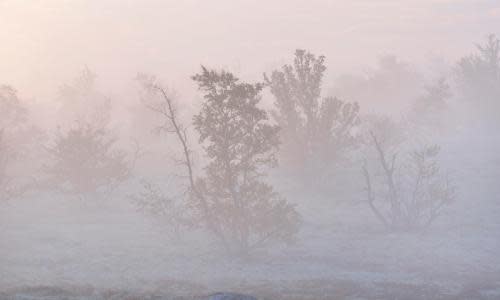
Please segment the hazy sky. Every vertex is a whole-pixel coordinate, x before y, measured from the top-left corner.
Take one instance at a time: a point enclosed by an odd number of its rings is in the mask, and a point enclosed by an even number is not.
[[[47,101],[54,95],[61,83],[69,81],[86,65],[97,72],[109,89],[118,93],[128,87],[136,73],[140,71],[158,74],[181,91],[191,89],[189,78],[198,68],[201,63],[211,66],[225,66],[246,76],[261,78],[261,73],[277,66],[290,59],[295,48],[305,48],[327,56],[329,69],[333,72],[342,72],[354,66],[372,65],[378,55],[392,53],[404,59],[417,62],[424,61],[431,53],[445,56],[451,61],[472,50],[472,43],[482,40],[488,33],[500,33],[500,0],[406,0],[299,1],[295,0],[213,0],[158,1],[152,0],[0,0],[0,82],[14,85],[25,96]]]

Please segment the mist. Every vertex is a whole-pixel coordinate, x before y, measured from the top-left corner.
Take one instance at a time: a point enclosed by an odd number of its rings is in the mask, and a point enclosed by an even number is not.
[[[263,1],[96,1],[26,1],[0,0],[0,299],[500,299],[500,207],[498,182],[500,178],[500,4],[495,1],[426,0],[416,1]]]

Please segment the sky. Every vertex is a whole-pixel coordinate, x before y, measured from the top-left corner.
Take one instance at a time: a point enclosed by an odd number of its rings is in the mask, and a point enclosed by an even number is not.
[[[130,89],[137,72],[154,73],[189,98],[195,85],[188,78],[199,70],[200,63],[212,67],[226,67],[246,78],[260,81],[263,72],[268,72],[290,60],[295,49],[304,48],[326,56],[330,73],[338,74],[372,65],[381,54],[394,54],[402,59],[417,63],[423,62],[432,55],[444,56],[451,62],[473,50],[473,43],[482,41],[488,33],[500,34],[500,1],[490,0],[408,0],[404,1],[382,0],[363,0],[341,1],[311,0],[307,1],[195,0],[175,1],[135,0],[0,0],[0,83],[14,85],[22,96],[40,101],[52,101],[63,83],[70,81],[86,66],[95,71],[111,94],[121,95]]]

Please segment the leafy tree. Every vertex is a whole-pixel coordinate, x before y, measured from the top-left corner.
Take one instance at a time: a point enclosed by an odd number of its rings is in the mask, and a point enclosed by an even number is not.
[[[0,200],[5,200],[20,196],[29,189],[33,187],[34,181],[32,177],[33,168],[27,167],[22,158],[27,158],[30,149],[40,137],[40,133],[37,128],[29,124],[29,116],[28,111],[20,99],[16,90],[10,86],[6,85],[0,85],[0,195]]]
[[[139,153],[138,147],[132,155],[118,146],[119,141],[118,137],[109,127],[111,112],[111,102],[109,98],[103,95],[96,89],[95,81],[96,75],[86,68],[72,85],[64,85],[61,90],[60,97],[61,104],[59,113],[64,122],[62,126],[58,126],[53,142],[47,148],[52,160],[43,167],[49,177],[49,185],[55,185],[60,191],[75,194],[86,200],[109,193],[130,177],[133,168]]]
[[[473,108],[489,120],[498,121],[497,112],[500,107],[500,40],[494,35],[488,35],[486,42],[482,45],[476,45],[477,52],[463,58],[458,62],[455,72],[458,85],[464,100],[472,105],[468,107]]]
[[[443,125],[442,122],[443,115],[447,108],[447,101],[451,96],[450,87],[444,78],[440,78],[436,83],[425,88],[425,94],[421,97],[417,98],[410,111],[410,120],[414,123],[422,123],[435,128],[438,128]]]
[[[9,147],[16,150],[16,157],[25,156],[30,149],[29,149],[40,137],[40,131],[32,123],[30,119],[30,113],[27,108],[27,105],[19,98],[17,90],[10,86],[6,85],[0,85],[0,127],[3,131],[4,138]]]
[[[98,127],[103,127],[108,126],[111,120],[112,106],[111,99],[99,91],[97,81],[97,75],[88,68],[84,68],[82,71],[71,84],[65,84],[60,88],[58,101],[59,105],[57,112],[58,114],[58,126],[66,128],[72,127],[75,121],[84,123],[93,124]]]
[[[375,113],[385,113],[388,111],[400,111],[407,110],[411,99],[418,97],[424,84],[424,77],[410,64],[393,55],[384,55],[379,58],[375,67],[371,68],[361,74],[346,74],[339,76],[336,80],[331,92],[343,98],[350,99],[361,104],[365,110],[371,111]]]
[[[204,94],[205,101],[199,114],[194,117],[194,126],[198,132],[209,162],[205,169],[205,176],[197,181],[196,188],[203,197],[225,245],[231,252],[246,253],[250,250],[276,240],[287,242],[292,240],[298,229],[300,218],[293,206],[275,192],[272,186],[264,181],[265,169],[277,165],[276,154],[279,144],[279,126],[270,125],[266,111],[258,107],[261,98],[262,84],[251,84],[242,82],[231,73],[225,71],[217,72],[203,67],[201,73],[192,77]]]
[[[416,140],[423,144],[429,144],[432,139],[443,134],[443,132],[446,128],[446,124],[447,112],[449,112],[449,100],[451,96],[450,88],[443,77],[432,85],[425,87],[425,94],[415,100],[402,125],[411,139]]]
[[[65,132],[59,131],[56,134],[54,144],[47,148],[52,158],[51,163],[45,166],[45,170],[50,177],[52,184],[55,184],[60,191],[78,195],[87,201],[91,197],[96,197],[103,193],[106,194],[113,190],[121,183],[128,179],[133,168],[137,154],[131,159],[129,159],[126,151],[117,149],[117,137],[113,136],[106,128],[98,127],[85,123],[81,123]]]
[[[354,130],[359,125],[359,105],[355,103],[348,103],[334,97],[322,98],[321,94],[323,77],[326,69],[324,56],[317,57],[311,53],[304,50],[296,50],[293,65],[285,65],[279,70],[273,71],[270,77],[265,75],[265,81],[274,97],[276,110],[272,113],[282,131],[283,145],[282,149],[283,155],[287,162],[298,162],[300,168],[311,166],[321,166],[326,167],[340,158],[347,150],[354,146],[356,140]]]
[[[13,160],[14,156],[13,152],[9,148],[5,140],[3,135],[4,135],[2,130],[0,133],[0,202],[7,201],[18,195],[16,188],[12,186],[12,179],[8,172]]]
[[[2,116],[0,120],[0,128],[5,128],[10,131],[18,128],[24,124],[27,120],[27,116],[28,114],[27,110],[23,105],[18,97],[16,90],[10,86],[6,85],[0,85],[0,116]]]
[[[204,94],[204,100],[200,113],[194,117],[194,127],[199,135],[199,141],[205,151],[207,163],[204,176],[197,177],[188,136],[188,127],[182,123],[172,94],[152,77],[143,75],[139,78],[143,86],[150,94],[158,96],[160,100],[146,103],[147,107],[165,119],[159,129],[175,136],[182,150],[183,159],[179,160],[186,170],[189,186],[187,195],[190,224],[196,224],[212,233],[219,243],[231,254],[244,255],[255,249],[276,241],[291,242],[298,230],[300,218],[294,207],[278,194],[271,185],[265,182],[265,170],[277,164],[276,153],[279,144],[278,135],[279,127],[269,124],[267,112],[257,107],[261,99],[262,84],[250,84],[241,82],[232,74],[226,71],[216,72],[202,67],[202,72],[192,77]],[[155,206],[159,203],[166,204],[166,210],[172,211],[176,210],[175,201],[163,196],[157,197],[158,193],[151,193],[151,188],[145,188],[145,194],[139,197],[149,207]]]

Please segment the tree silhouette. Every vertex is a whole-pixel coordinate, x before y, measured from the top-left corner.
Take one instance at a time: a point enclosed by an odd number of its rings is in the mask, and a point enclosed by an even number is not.
[[[51,162],[45,166],[45,171],[50,177],[50,182],[60,191],[77,195],[86,200],[111,192],[120,184],[130,177],[137,153],[130,159],[125,151],[116,148],[117,138],[110,133],[106,128],[98,127],[85,123],[80,123],[65,132],[57,131],[54,143],[47,148],[52,158]]]
[[[30,124],[28,111],[25,105],[18,96],[17,92],[13,87],[6,85],[0,85],[0,194],[1,192],[0,200],[6,200],[21,196],[23,194],[34,186],[33,170],[36,169],[31,166],[26,166],[24,159],[28,157],[31,148],[40,137],[40,133],[38,129]]]
[[[367,201],[373,213],[388,229],[396,231],[406,231],[427,228],[441,215],[444,208],[452,203],[454,199],[454,189],[448,177],[442,175],[439,168],[437,159],[440,149],[435,145],[411,152],[406,159],[400,163],[396,154],[389,155],[375,134],[371,133],[372,142],[376,152],[376,159],[380,167],[378,172],[382,176],[376,177],[370,175],[366,161],[363,167],[363,174],[365,178],[365,188],[367,196]]]
[[[262,84],[241,83],[233,74],[224,71],[216,72],[202,67],[202,72],[192,77],[204,94],[204,100],[200,113],[194,117],[194,127],[199,135],[199,141],[207,155],[202,158],[208,161],[203,176],[197,176],[192,156],[188,127],[181,122],[173,95],[153,77],[142,75],[139,78],[145,90],[161,100],[147,102],[146,107],[164,118],[164,123],[157,129],[175,136],[182,151],[182,159],[175,160],[185,168],[188,185],[185,209],[189,207],[189,223],[184,218],[178,219],[174,227],[181,223],[198,226],[209,231],[218,242],[228,253],[236,255],[246,255],[255,249],[277,241],[291,241],[298,229],[300,218],[293,206],[275,192],[272,186],[264,181],[265,169],[275,166],[277,162],[275,155],[279,145],[278,134],[278,127],[269,124],[267,113],[258,107],[261,98]],[[178,207],[172,197],[166,197],[147,188],[140,198],[142,203],[147,203],[147,207],[155,207],[160,203],[165,204],[164,208],[170,212],[178,211]]]
[[[500,40],[494,35],[489,35],[483,45],[476,45],[477,52],[463,58],[458,63],[455,70],[455,75],[457,80],[458,86],[464,100],[471,105],[468,106],[483,116],[488,121],[498,121],[497,112],[500,107]]]
[[[232,252],[242,254],[273,241],[291,241],[298,230],[300,219],[293,206],[275,192],[272,186],[264,181],[265,169],[277,165],[276,154],[279,144],[279,127],[269,124],[267,112],[257,106],[261,99],[262,84],[251,84],[242,82],[231,73],[225,71],[217,72],[203,67],[201,73],[192,77],[205,96],[200,113],[194,117],[194,124],[209,161],[205,169],[205,176],[197,181],[197,188],[206,200],[221,236],[228,250]]]
[[[273,115],[282,130],[283,145],[282,150],[286,162],[298,163],[299,171],[312,166],[316,169],[326,168],[333,162],[341,158],[345,151],[355,145],[355,135],[353,130],[359,123],[359,105],[355,103],[348,103],[334,97],[321,98],[323,76],[326,69],[324,56],[317,56],[304,50],[296,50],[293,65],[285,65],[279,70],[273,71],[270,77],[265,75],[265,81],[274,97],[276,109]]]
[[[44,166],[45,173],[49,176],[48,185],[56,187],[60,191],[77,195],[86,200],[99,197],[108,194],[130,177],[133,168],[139,153],[139,148],[131,156],[124,150],[118,147],[119,138],[109,127],[111,116],[111,100],[96,89],[96,75],[86,67],[73,83],[64,85],[61,89],[59,99],[61,103],[59,113],[62,119],[66,118],[65,122],[57,128],[53,142],[46,148],[52,160]]]

